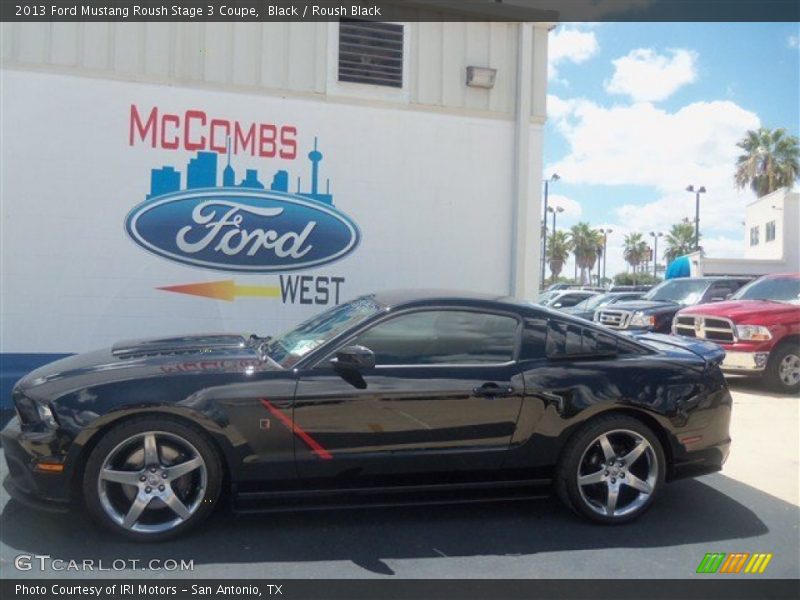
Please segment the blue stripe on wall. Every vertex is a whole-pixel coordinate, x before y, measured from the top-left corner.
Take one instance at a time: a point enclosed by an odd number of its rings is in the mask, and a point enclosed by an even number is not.
[[[46,364],[72,355],[68,353],[0,353],[0,410],[8,410],[13,409],[11,395],[14,384],[27,373]]]

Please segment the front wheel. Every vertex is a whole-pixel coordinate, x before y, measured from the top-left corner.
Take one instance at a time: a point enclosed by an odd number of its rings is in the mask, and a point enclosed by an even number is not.
[[[765,375],[768,385],[778,392],[790,394],[797,394],[800,390],[800,345],[784,342],[770,354]]]
[[[556,483],[556,490],[561,499],[577,513],[594,521],[606,524],[616,524],[630,521],[636,518],[649,508],[664,482],[665,466],[664,454],[658,439],[650,429],[638,420],[624,415],[609,415],[590,422],[575,434],[565,447],[558,468]]]
[[[222,469],[218,454],[201,433],[177,421],[163,418],[143,417],[127,421],[110,430],[92,451],[87,462],[83,483],[83,495],[88,512],[97,522],[119,534],[136,541],[159,541],[172,538],[190,529],[206,518],[214,508],[220,493]]]

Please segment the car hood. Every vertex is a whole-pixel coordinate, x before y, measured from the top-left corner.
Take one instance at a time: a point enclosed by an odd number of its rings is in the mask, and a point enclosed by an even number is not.
[[[610,306],[601,308],[600,310],[624,310],[634,312],[640,311],[650,313],[676,311],[682,306],[676,303],[657,301],[633,300],[635,301],[626,301],[617,303]]]
[[[245,362],[258,363],[260,368],[271,368],[268,361],[260,361],[257,339],[247,335],[225,334],[204,334],[197,335],[128,340],[116,344],[109,348],[73,355],[43,366],[31,372],[18,382],[17,387],[22,390],[68,379],[80,380],[84,383],[90,380],[94,383],[138,377],[193,371],[207,372],[231,369],[240,370]]]
[[[701,314],[705,316],[716,316],[728,318],[735,322],[742,322],[756,316],[761,317],[772,315],[796,314],[800,313],[800,306],[786,303],[758,300],[733,300],[699,305],[683,309],[680,314]]]

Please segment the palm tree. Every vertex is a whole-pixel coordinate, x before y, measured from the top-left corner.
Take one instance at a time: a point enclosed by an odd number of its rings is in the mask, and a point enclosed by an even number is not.
[[[749,130],[746,135],[737,145],[745,152],[737,158],[735,180],[737,187],[742,189],[749,185],[759,198],[782,187],[792,187],[800,174],[800,143],[796,136],[788,135],[785,129],[781,128],[772,130],[763,127],[755,131]]]
[[[555,231],[548,239],[548,245],[546,254],[551,272],[551,278],[554,284],[562,270],[564,264],[568,258],[572,249],[572,245],[570,237],[568,233],[564,231]]]
[[[589,278],[591,278],[591,273],[598,256],[598,249],[602,250],[602,234],[597,230],[590,227],[588,223],[581,222],[572,227],[569,234],[576,263],[581,272],[580,277],[581,283],[587,283],[586,271],[589,270]]]
[[[688,254],[694,251],[694,226],[687,217],[680,222],[673,225],[665,238],[667,247],[664,252],[664,256],[668,264],[676,258]]]
[[[635,276],[638,267],[645,260],[649,253],[648,245],[643,238],[641,233],[632,233],[625,236],[624,243],[623,257],[632,268]]]

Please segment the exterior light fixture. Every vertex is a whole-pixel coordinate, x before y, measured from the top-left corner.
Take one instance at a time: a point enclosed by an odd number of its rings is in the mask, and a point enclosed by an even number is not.
[[[489,89],[494,88],[497,73],[497,69],[493,68],[470,66],[466,66],[466,86]]]

